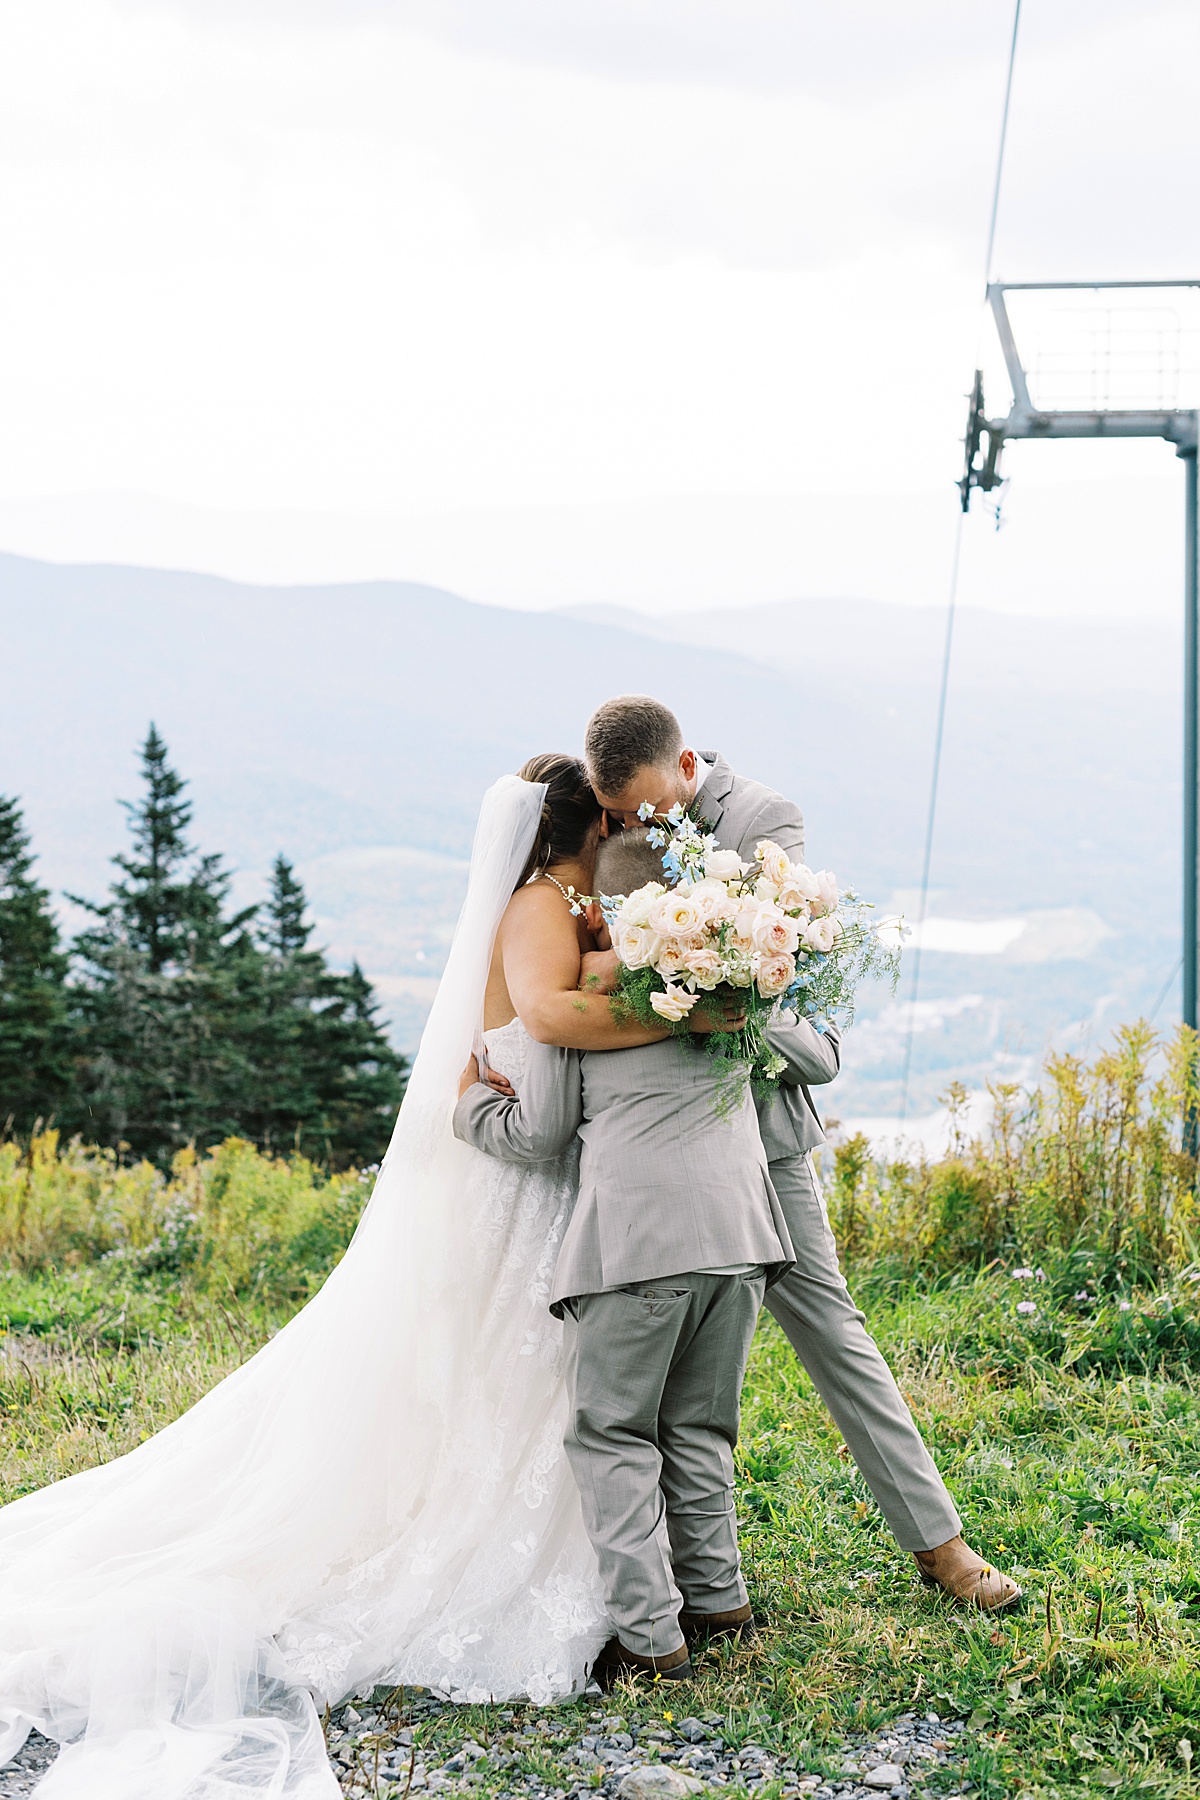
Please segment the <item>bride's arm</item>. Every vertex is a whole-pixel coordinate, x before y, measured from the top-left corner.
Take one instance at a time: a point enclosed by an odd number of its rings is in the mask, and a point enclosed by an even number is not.
[[[635,1024],[616,1024],[606,994],[578,991],[581,957],[576,925],[559,892],[548,881],[521,889],[509,905],[500,929],[500,948],[508,994],[526,1030],[537,1042],[578,1050],[612,1049],[654,1043],[670,1035],[666,1030],[651,1030]]]

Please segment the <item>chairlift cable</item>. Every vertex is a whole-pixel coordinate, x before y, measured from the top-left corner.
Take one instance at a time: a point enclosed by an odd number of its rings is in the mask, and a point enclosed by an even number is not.
[[[965,515],[960,508],[957,518],[952,560],[938,706],[915,943],[912,955],[912,982],[903,1069],[900,1114],[901,1124],[906,1118],[913,1042],[920,985],[921,955],[921,933],[926,917],[951,661]],[[1004,166],[1022,0],[1015,0],[1005,89],[985,256],[985,292],[990,281]]]
[[[1184,958],[1182,953],[1176,961],[1147,1018],[1147,1023],[1153,1025],[1162,1006],[1178,979],[1183,967]]]

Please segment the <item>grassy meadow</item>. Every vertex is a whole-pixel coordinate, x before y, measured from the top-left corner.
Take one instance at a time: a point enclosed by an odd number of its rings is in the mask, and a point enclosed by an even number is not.
[[[1200,1746],[1200,1283],[1193,1164],[1178,1148],[1190,1045],[1159,1045],[1140,1027],[1094,1063],[1054,1062],[1035,1096],[998,1091],[994,1131],[935,1163],[879,1164],[860,1141],[840,1145],[826,1172],[830,1205],[856,1293],[956,1497],[971,1540],[1023,1580],[1028,1597],[1022,1612],[993,1619],[967,1613],[921,1588],[776,1326],[764,1317],[748,1377],[739,1461],[744,1558],[764,1633],[754,1648],[706,1652],[697,1686],[680,1695],[638,1681],[604,1704],[630,1721],[719,1713],[726,1738],[787,1749],[813,1771],[839,1769],[838,1744],[912,1709],[970,1717],[964,1777],[984,1796],[1194,1795]],[[269,1160],[234,1139],[198,1160],[185,1151],[168,1174],[43,1135],[31,1145],[0,1144],[0,1500],[121,1453],[182,1411],[302,1303],[343,1249],[369,1187],[370,1174],[329,1176],[301,1158]],[[401,1694],[391,1710],[432,1751],[508,1735],[550,1788],[579,1782],[555,1761],[556,1733],[530,1709],[466,1709],[410,1718]],[[498,1775],[483,1777],[479,1792],[505,1791]]]

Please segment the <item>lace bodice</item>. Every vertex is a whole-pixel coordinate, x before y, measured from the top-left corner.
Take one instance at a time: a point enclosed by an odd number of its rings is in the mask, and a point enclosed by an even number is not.
[[[507,1024],[484,1031],[483,1036],[489,1065],[498,1073],[503,1074],[518,1090],[524,1071],[527,1051],[530,1039],[518,1016]]]

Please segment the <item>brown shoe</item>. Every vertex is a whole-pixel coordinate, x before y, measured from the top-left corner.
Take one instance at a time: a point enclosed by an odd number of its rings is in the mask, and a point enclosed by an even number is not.
[[[938,1588],[965,1603],[987,1613],[1000,1611],[1019,1605],[1024,1593],[1017,1583],[975,1553],[960,1536],[934,1549],[915,1553],[921,1579],[926,1586]]]
[[[757,1626],[750,1605],[746,1604],[734,1610],[711,1614],[693,1613],[684,1608],[679,1615],[679,1623],[687,1643],[713,1638],[738,1638],[744,1643],[752,1642],[757,1636]]]
[[[629,1650],[614,1635],[601,1650],[592,1669],[592,1676],[603,1690],[607,1691],[622,1677],[640,1674],[671,1681],[691,1680],[694,1673],[686,1644],[657,1657],[646,1657]]]

